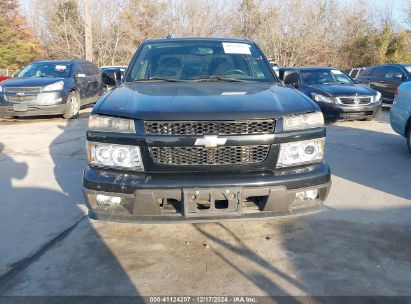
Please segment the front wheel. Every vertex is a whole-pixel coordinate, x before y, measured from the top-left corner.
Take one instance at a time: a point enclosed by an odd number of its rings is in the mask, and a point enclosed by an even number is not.
[[[66,119],[72,119],[77,117],[79,113],[80,109],[80,100],[77,93],[73,91],[69,93],[67,100],[67,106],[63,116]]]

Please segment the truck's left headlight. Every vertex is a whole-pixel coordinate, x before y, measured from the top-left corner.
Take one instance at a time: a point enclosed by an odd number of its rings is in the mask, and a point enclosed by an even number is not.
[[[88,163],[93,166],[102,167],[120,168],[125,168],[138,171],[143,171],[144,169],[141,159],[140,147],[134,146],[124,145],[101,143],[91,142],[87,142],[87,153]]]
[[[48,85],[44,87],[43,91],[58,91],[63,90],[64,86],[64,82],[63,81],[59,81]]]
[[[277,163],[277,168],[286,167],[302,165],[312,163],[319,162],[323,159],[324,151],[324,147],[325,139],[323,138],[314,139],[294,142],[284,143],[280,144],[280,151]]]
[[[88,123],[88,129],[92,131],[100,131],[120,133],[136,133],[135,123],[134,120],[107,116],[94,115],[90,115]]]
[[[317,112],[302,114],[289,116],[285,116],[283,119],[283,130],[285,131],[289,131],[309,129],[313,128],[322,127],[324,126],[324,118],[322,112],[318,111]]]

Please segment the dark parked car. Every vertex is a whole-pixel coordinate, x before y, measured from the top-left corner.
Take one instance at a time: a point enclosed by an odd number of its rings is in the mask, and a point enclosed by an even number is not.
[[[20,71],[14,78],[4,81],[0,85],[0,117],[14,117],[44,115],[56,115],[61,114],[67,119],[77,117],[81,106],[95,102],[102,94],[103,89],[101,73],[97,66],[88,61],[78,60],[49,60],[33,62]]]
[[[372,119],[380,112],[381,108],[380,93],[364,85],[354,83],[352,79],[340,70],[328,67],[297,67],[295,68],[284,68],[280,69],[280,79],[287,85],[295,87],[316,102],[321,109],[327,121],[360,119]]]
[[[367,68],[360,77],[356,78],[362,83],[367,84],[372,88],[378,91],[382,94],[382,102],[386,104],[392,104],[394,99],[396,90],[403,82],[407,82],[411,80],[411,64],[385,64],[383,65],[375,66]]]
[[[90,218],[123,221],[134,220],[149,221],[212,220],[250,218],[262,218],[306,212],[318,209],[326,198],[330,185],[330,169],[323,159],[325,135],[323,116],[317,105],[301,93],[280,83],[265,56],[255,43],[248,40],[213,38],[170,38],[145,41],[138,49],[127,69],[122,83],[99,100],[90,117],[87,138],[88,164],[84,172],[83,187]]]

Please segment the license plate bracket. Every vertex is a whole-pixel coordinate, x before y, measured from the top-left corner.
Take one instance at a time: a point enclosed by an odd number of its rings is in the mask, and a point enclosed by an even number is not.
[[[17,112],[23,112],[28,111],[28,106],[23,104],[14,104],[13,106],[13,110]]]
[[[183,189],[183,194],[184,215],[187,217],[212,216],[226,215],[241,215],[242,193],[241,188],[233,188],[219,188],[197,189]]]

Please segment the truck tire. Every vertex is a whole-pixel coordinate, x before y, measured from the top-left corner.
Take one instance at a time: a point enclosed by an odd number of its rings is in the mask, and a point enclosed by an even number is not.
[[[63,116],[66,119],[73,119],[77,117],[79,113],[80,109],[80,100],[78,95],[75,91],[71,91],[73,92],[70,92],[67,98],[67,106]]]

